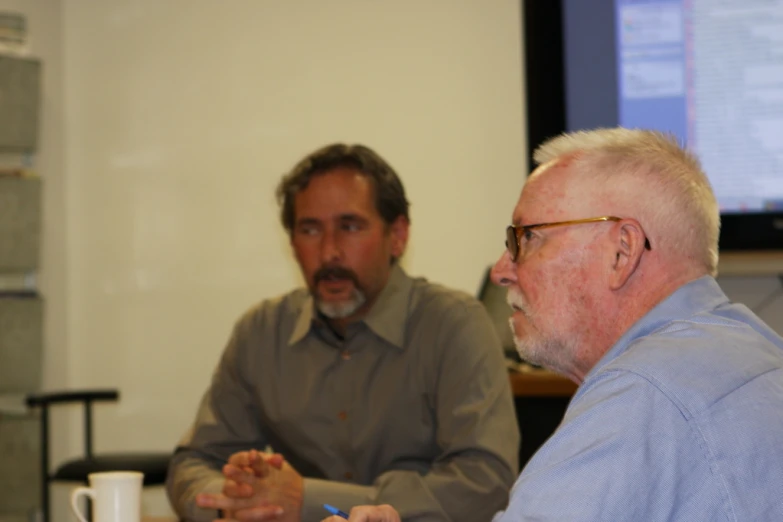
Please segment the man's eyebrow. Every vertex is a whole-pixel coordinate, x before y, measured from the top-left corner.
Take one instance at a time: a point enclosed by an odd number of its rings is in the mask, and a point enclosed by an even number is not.
[[[343,214],[340,214],[338,217],[339,220],[350,220],[363,221],[367,221],[366,217],[362,215],[354,213],[347,213]]]
[[[304,217],[296,220],[295,226],[308,225],[319,224],[320,220],[310,217]]]

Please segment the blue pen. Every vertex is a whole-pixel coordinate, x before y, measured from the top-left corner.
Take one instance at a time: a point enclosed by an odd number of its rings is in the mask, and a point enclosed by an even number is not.
[[[324,504],[323,507],[329,512],[334,515],[347,519],[350,518],[348,514],[335,507],[328,504]]]

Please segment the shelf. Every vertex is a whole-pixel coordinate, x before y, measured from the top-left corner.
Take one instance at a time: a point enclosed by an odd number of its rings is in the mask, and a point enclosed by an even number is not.
[[[720,253],[718,270],[719,276],[750,276],[773,275],[783,274],[783,251],[776,251],[760,251],[724,252]]]
[[[513,393],[515,397],[571,397],[575,392],[578,385],[566,378],[543,369],[531,369],[522,371],[510,371],[509,376]]]

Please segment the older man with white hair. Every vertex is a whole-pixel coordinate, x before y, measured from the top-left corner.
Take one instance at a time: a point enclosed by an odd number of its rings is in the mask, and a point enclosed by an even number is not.
[[[510,322],[522,357],[567,376],[579,384],[561,425],[524,468],[512,491],[509,505],[494,520],[579,521],[611,520],[726,521],[781,521],[783,512],[783,340],[745,306],[730,302],[715,280],[718,257],[719,212],[715,197],[697,159],[668,136],[645,130],[603,129],[560,136],[542,145],[534,156],[540,165],[527,180],[507,231],[507,248],[493,269],[493,281],[506,287],[513,312]],[[396,511],[387,506],[354,508],[349,519],[395,521]]]

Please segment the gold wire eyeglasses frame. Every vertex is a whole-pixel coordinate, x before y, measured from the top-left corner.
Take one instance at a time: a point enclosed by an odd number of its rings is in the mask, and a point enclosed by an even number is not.
[[[613,216],[600,216],[602,217],[587,218],[583,219],[527,225],[511,225],[506,228],[506,240],[505,245],[511,257],[512,262],[516,262],[521,250],[520,241],[527,231],[555,227],[608,221],[619,222],[624,218]],[[651,244],[645,234],[645,249],[651,250]]]

